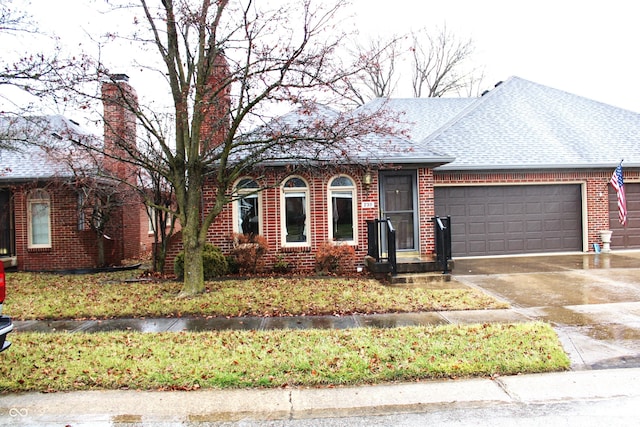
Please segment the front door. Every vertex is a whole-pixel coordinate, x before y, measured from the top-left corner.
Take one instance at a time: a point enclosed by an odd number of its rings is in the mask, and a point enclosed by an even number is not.
[[[0,189],[0,257],[14,256],[13,231],[13,217],[12,219],[13,210],[11,204],[11,194],[9,190]]]
[[[381,198],[380,202],[382,218],[390,218],[392,224],[396,230],[396,241],[398,250],[409,251],[414,251],[418,249],[417,232],[418,228],[416,210],[417,203],[416,188],[416,173],[403,171],[401,172],[381,172],[380,181],[380,190]]]

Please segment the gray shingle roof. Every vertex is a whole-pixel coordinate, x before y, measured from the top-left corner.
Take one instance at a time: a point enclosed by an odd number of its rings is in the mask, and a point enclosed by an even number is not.
[[[449,162],[453,158],[441,154],[417,143],[401,134],[389,134],[372,129],[362,124],[371,122],[365,117],[384,111],[399,111],[397,105],[387,106],[387,102],[396,100],[378,99],[354,111],[342,114],[327,107],[318,105],[295,110],[271,121],[253,132],[249,137],[259,142],[262,137],[267,142],[275,135],[281,135],[282,145],[268,142],[272,147],[263,154],[262,164],[277,165],[295,164],[308,160],[327,162],[350,163],[409,163],[437,165]],[[423,130],[424,126],[415,126],[417,122],[401,123],[393,126],[400,130],[405,128]],[[336,136],[339,138],[352,133],[339,144],[326,144],[322,142]],[[236,155],[246,157],[246,150],[238,151]]]
[[[456,160],[437,169],[441,170],[502,169],[521,168],[586,168],[615,167],[623,158],[626,166],[640,166],[640,114],[605,104],[535,83],[516,77],[512,77],[469,105],[445,125],[422,141],[428,148],[454,156]]]
[[[62,116],[56,115],[54,116],[16,117],[0,116],[0,134],[2,138],[11,142],[16,146],[16,150],[0,150],[0,182],[6,182],[69,177],[74,175],[66,162],[60,160],[59,155],[70,152],[71,145],[68,137],[79,138],[94,138],[94,136],[81,128],[75,123]],[[57,150],[58,160],[48,153],[48,149]]]
[[[372,109],[385,108],[393,111],[400,112],[399,121],[397,127],[406,131],[409,139],[415,142],[419,142],[431,135],[470,105],[477,101],[477,98],[393,98],[387,99],[381,98],[377,98],[366,104],[365,108]]]

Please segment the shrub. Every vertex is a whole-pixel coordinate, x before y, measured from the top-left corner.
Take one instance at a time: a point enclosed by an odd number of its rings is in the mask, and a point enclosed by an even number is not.
[[[207,243],[203,249],[203,257],[204,279],[207,280],[222,276],[228,273],[228,264],[224,255],[218,247]],[[177,255],[174,262],[174,272],[178,278],[184,278],[184,251],[180,251]]]
[[[234,233],[232,236],[233,248],[231,251],[231,255],[234,259],[240,273],[255,273],[257,270],[262,258],[268,250],[267,240],[263,236],[252,234],[245,235],[247,234]]]
[[[344,245],[336,245],[331,242],[327,241],[320,246],[316,254],[316,271],[324,273],[342,273],[348,270],[353,264],[353,260],[356,252],[352,246]]]
[[[273,266],[273,272],[276,273],[281,274],[285,274],[289,272],[292,268],[292,266],[289,261],[286,260],[284,254],[278,254],[276,258],[276,261]]]

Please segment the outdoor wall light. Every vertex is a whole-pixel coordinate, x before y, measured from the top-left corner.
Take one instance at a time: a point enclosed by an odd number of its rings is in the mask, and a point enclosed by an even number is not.
[[[364,176],[363,177],[363,183],[367,190],[372,183],[372,176],[370,172],[366,172]]]

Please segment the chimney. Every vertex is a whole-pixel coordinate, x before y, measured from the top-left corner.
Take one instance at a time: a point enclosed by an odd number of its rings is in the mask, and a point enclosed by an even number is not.
[[[133,183],[135,179],[135,170],[130,164],[118,159],[126,159],[130,153],[136,151],[136,112],[138,108],[138,100],[136,92],[128,82],[130,78],[125,74],[113,74],[103,81],[101,89],[103,105],[104,135],[104,149],[106,156],[104,167],[118,178]]]
[[[215,57],[212,66],[208,69],[201,108],[202,122],[200,137],[201,144],[200,151],[205,152],[222,144],[227,136],[230,126],[230,83],[228,80],[230,76],[229,66],[224,56],[223,52],[219,51]]]

